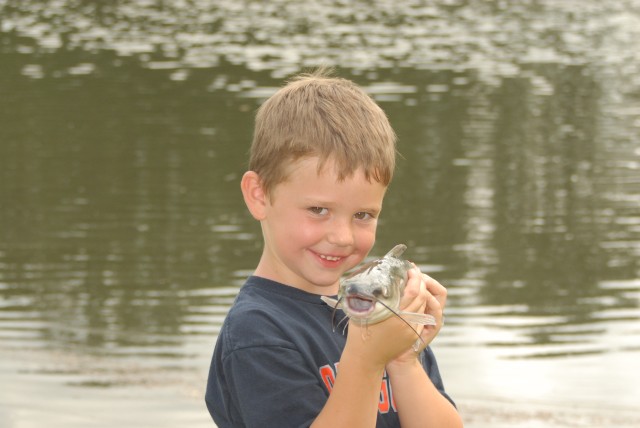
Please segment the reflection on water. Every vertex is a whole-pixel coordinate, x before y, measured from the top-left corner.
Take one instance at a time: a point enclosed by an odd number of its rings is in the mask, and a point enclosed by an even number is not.
[[[0,350],[8,354],[36,348],[66,355],[54,369],[67,384],[85,388],[163,383],[161,373],[205,373],[215,335],[239,286],[254,267],[260,252],[260,230],[246,213],[238,191],[256,107],[294,70],[321,62],[339,65],[341,74],[362,84],[385,108],[401,140],[399,170],[386,201],[375,254],[381,254],[397,242],[407,242],[411,258],[450,287],[447,326],[436,343],[451,391],[462,398],[497,397],[555,397],[555,391],[582,401],[626,405],[633,402],[604,392],[610,384],[624,397],[637,397],[640,380],[625,375],[640,353],[640,98],[640,58],[631,43],[638,38],[640,2],[489,2],[443,1],[426,7],[422,2],[347,3],[327,0],[308,5],[296,2],[177,2],[26,1],[0,0],[0,97]],[[547,375],[523,386],[512,384],[514,378],[528,379],[531,366]],[[596,359],[618,362],[607,370],[594,370]],[[587,372],[594,386],[579,383]],[[69,365],[69,352],[82,360]],[[201,388],[197,376],[190,388]]]

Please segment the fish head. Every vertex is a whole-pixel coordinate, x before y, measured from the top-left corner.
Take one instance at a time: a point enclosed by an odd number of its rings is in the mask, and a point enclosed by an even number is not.
[[[411,267],[410,263],[398,257],[390,252],[384,257],[367,264],[350,276],[344,279],[340,284],[339,297],[342,302],[342,309],[349,318],[360,324],[374,324],[382,321],[393,315],[393,311],[398,312],[400,302],[408,276],[407,272]]]

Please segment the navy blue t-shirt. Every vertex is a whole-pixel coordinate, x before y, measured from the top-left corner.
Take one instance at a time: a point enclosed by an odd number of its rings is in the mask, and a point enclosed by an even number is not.
[[[219,428],[240,427],[280,428],[285,427],[308,427],[322,410],[332,388],[346,339],[341,327],[334,330],[333,310],[316,295],[273,281],[252,275],[241,289],[223,324],[213,354],[205,397],[206,404],[213,419]],[[389,380],[386,375],[381,380],[381,389],[377,427],[400,427]],[[448,399],[433,353],[428,347],[420,357],[427,373],[438,390]],[[344,316],[341,311],[336,321]]]

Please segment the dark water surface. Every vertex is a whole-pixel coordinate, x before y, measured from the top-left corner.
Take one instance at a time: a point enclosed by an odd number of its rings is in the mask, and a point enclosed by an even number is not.
[[[465,414],[467,426],[638,426],[640,390],[640,55],[640,1],[550,1],[472,2],[457,0],[395,2],[193,1],[0,0],[0,384],[0,426],[211,426],[201,398],[215,335],[238,288],[256,265],[262,243],[258,227],[247,214],[239,193],[256,108],[293,72],[322,63],[337,66],[338,74],[362,85],[383,106],[399,136],[402,159],[385,204],[374,255],[381,255],[399,241],[409,244],[408,256],[449,288],[447,323],[434,344],[447,386]]]

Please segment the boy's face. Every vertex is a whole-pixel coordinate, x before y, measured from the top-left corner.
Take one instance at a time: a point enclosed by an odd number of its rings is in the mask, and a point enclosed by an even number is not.
[[[287,180],[275,186],[264,206],[264,214],[260,219],[265,241],[265,249],[256,274],[317,294],[337,294],[338,282],[343,273],[359,264],[369,252],[374,243],[378,217],[381,210],[386,187],[375,180],[368,181],[361,170],[342,181],[338,181],[332,162],[328,161],[318,175],[317,158],[306,158],[293,163]]]

